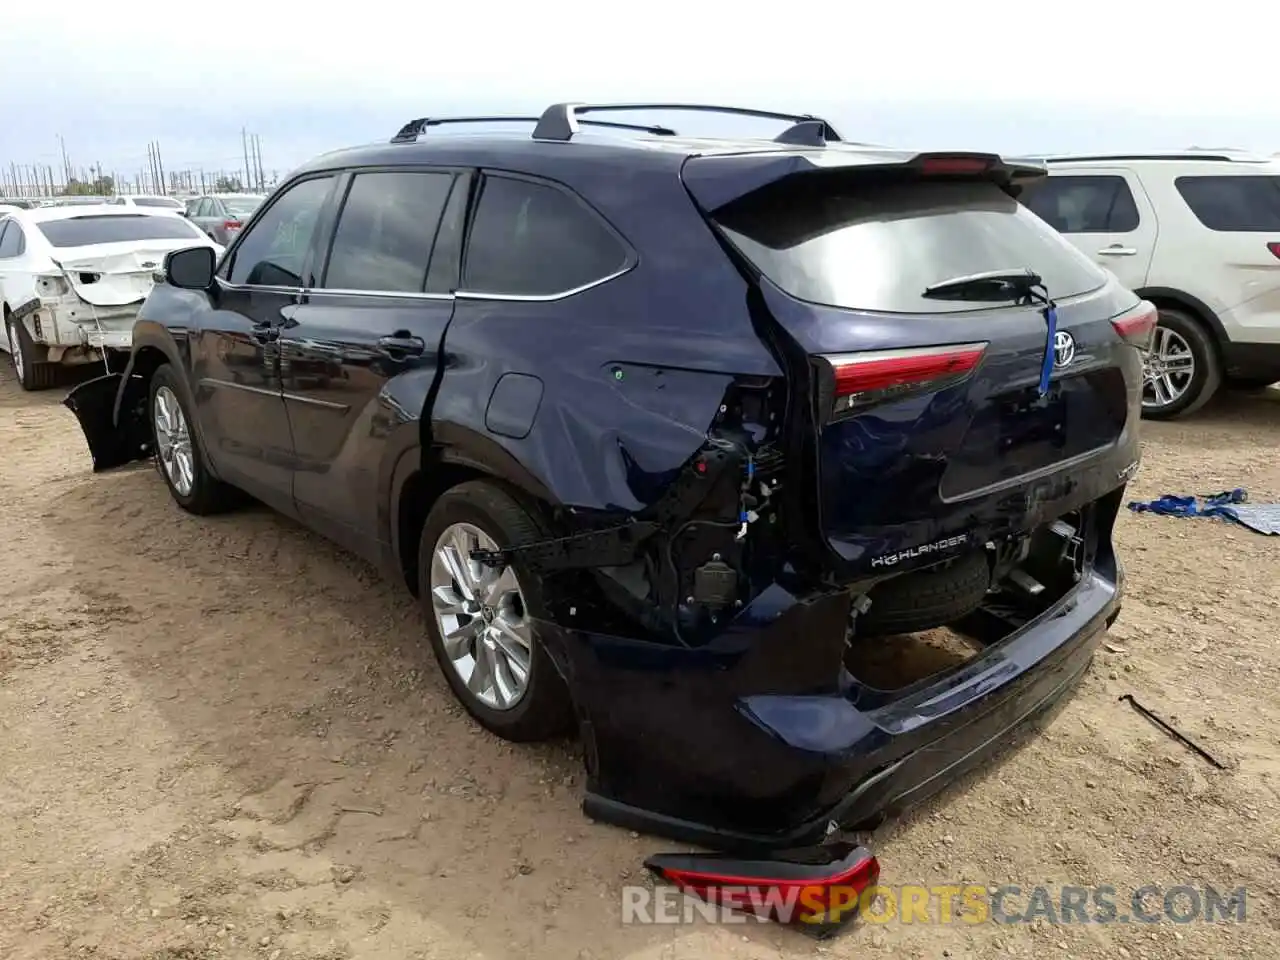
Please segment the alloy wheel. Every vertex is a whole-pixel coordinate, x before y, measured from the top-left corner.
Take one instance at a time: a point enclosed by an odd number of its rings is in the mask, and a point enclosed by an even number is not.
[[[1149,409],[1158,409],[1169,406],[1182,398],[1190,387],[1196,371],[1195,358],[1189,343],[1179,332],[1163,326],[1157,326],[1151,350],[1143,356],[1143,406]]]
[[[516,571],[509,565],[497,569],[471,560],[472,551],[499,549],[493,539],[471,523],[454,523],[441,532],[432,553],[430,576],[431,602],[443,648],[453,670],[472,695],[484,705],[497,711],[509,710],[521,701],[528,687],[532,658],[532,631]]]
[[[24,363],[18,337],[15,331],[15,323],[11,319],[6,326],[6,331],[12,365],[20,383],[25,379]]]
[[[161,385],[155,394],[153,416],[157,451],[162,468],[175,491],[182,497],[189,497],[194,487],[194,457],[188,425],[177,397],[170,387]]]

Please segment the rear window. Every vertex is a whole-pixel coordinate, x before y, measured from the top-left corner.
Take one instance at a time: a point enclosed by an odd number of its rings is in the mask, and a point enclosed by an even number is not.
[[[263,198],[251,197],[249,198],[224,198],[222,202],[228,212],[234,215],[246,218],[254,213],[261,204]]]
[[[1229,232],[1280,232],[1280,177],[1248,175],[1244,176],[1185,176],[1176,178],[1175,186],[1198,220],[1210,230]]]
[[[183,209],[184,205],[179,201],[170,198],[154,197],[134,197],[132,202],[136,205],[142,207],[154,207],[170,209]]]
[[[924,298],[925,288],[942,281],[989,271],[1029,268],[1042,276],[1051,296],[1061,298],[1092,291],[1106,284],[1106,275],[1037,216],[992,183],[951,181],[887,181],[809,176],[797,183],[781,181],[717,210],[713,217],[739,251],[774,283],[793,296],[814,303],[845,308],[894,313],[949,313],[991,308],[991,304]]]
[[[54,247],[70,247],[119,242],[154,240],[193,240],[202,234],[187,221],[176,217],[140,214],[103,216],[88,215],[38,223],[39,229]]]

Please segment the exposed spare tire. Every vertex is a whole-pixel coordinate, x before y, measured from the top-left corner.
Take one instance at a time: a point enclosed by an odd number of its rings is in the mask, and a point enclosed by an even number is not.
[[[870,608],[856,620],[856,633],[860,636],[880,636],[920,632],[945,625],[972,613],[982,602],[990,585],[990,569],[986,554],[975,551],[941,566],[904,574],[879,584],[869,592]]]

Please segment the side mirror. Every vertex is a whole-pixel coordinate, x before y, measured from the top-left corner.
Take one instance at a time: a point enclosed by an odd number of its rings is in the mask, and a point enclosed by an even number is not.
[[[170,252],[165,257],[163,271],[165,279],[170,285],[183,289],[198,290],[207,290],[213,285],[216,262],[216,253],[210,246],[197,246]]]

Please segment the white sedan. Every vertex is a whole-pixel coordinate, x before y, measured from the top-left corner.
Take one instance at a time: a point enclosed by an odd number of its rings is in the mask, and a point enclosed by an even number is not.
[[[131,207],[138,211],[152,212],[160,210],[181,214],[185,212],[186,204],[183,200],[170,196],[140,195],[116,195],[108,201],[113,205]]]
[[[113,370],[112,356],[123,357],[131,347],[134,319],[155,282],[167,252],[195,246],[210,246],[219,258],[225,249],[180,215],[115,205],[53,207],[0,213],[0,292],[5,330],[0,349],[8,352],[21,385],[29,391],[54,385],[57,366],[103,361]]]

